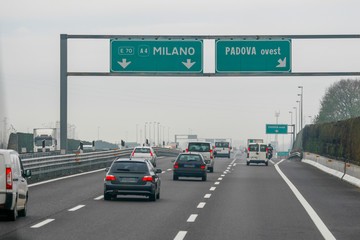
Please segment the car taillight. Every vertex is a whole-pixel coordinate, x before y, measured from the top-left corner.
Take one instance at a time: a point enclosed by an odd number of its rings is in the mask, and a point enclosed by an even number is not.
[[[210,148],[210,153],[213,152],[212,148],[211,150]]]
[[[213,159],[213,156],[210,156],[211,159]]]
[[[247,153],[247,158],[249,158],[249,153]]]
[[[266,149],[266,153],[268,151],[267,147]]]
[[[205,163],[201,163],[201,167],[200,165],[201,169],[205,169],[206,165]]]
[[[151,176],[144,176],[142,180],[143,181],[153,181],[153,177]]]
[[[248,151],[250,151],[250,148],[248,148]]]
[[[188,149],[186,149],[186,152],[188,152]]]
[[[152,151],[151,150],[150,153],[152,157],[153,155]]]
[[[112,175],[107,175],[105,179],[107,181],[113,181],[117,179]]]
[[[176,164],[175,162],[174,167],[174,168],[178,168],[179,167],[177,162]]]
[[[132,151],[132,156],[134,156],[135,150],[135,148],[133,152]]]
[[[229,147],[229,151],[231,148],[232,147]]]
[[[12,171],[11,168],[6,168],[6,189],[12,189],[13,185],[12,175]]]

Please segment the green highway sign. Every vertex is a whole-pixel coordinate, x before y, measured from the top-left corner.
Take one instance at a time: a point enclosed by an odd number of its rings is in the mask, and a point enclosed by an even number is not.
[[[266,134],[287,134],[288,132],[288,125],[282,124],[266,124]]]
[[[288,156],[289,154],[289,152],[277,152],[277,156]]]
[[[203,73],[203,40],[130,40],[110,39],[110,72],[157,72],[180,73]]]
[[[216,73],[243,72],[291,72],[291,39],[269,40],[239,40],[236,39],[232,40],[216,40]]]

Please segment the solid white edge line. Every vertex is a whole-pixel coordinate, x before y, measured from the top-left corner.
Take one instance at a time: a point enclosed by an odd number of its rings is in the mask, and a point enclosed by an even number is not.
[[[179,231],[177,235],[175,236],[174,240],[183,240],[185,237],[187,233],[187,231]]]
[[[318,229],[324,238],[324,239],[329,240],[336,239],[315,211],[302,195],[289,179],[286,176],[281,170],[278,165],[283,161],[283,160],[276,164],[275,163],[275,167],[278,172],[283,179],[288,185],[292,191],[304,208]]]
[[[206,204],[206,202],[200,202],[197,207],[198,208],[204,208],[204,207]]]
[[[69,211],[71,212],[74,211],[78,210],[86,206],[84,205],[79,205],[75,207],[68,210]]]
[[[100,200],[104,198],[104,195],[102,195],[100,196],[93,199],[95,200]]]
[[[47,219],[35,225],[31,226],[31,228],[39,228],[55,220],[56,219]]]
[[[215,191],[216,187],[212,187],[211,186],[210,191]]]
[[[196,218],[197,218],[198,214],[191,214],[187,220],[187,222],[195,222]]]
[[[273,160],[269,160],[269,162],[275,165],[275,162]]]
[[[206,194],[205,193],[204,198],[210,198],[211,196],[211,194]]]
[[[105,171],[105,168],[101,169],[100,169],[92,171],[76,174],[63,177],[53,179],[45,181],[32,184],[28,185],[28,187],[32,187],[44,184],[53,182],[61,180],[75,177],[89,174],[98,172],[103,171]]]

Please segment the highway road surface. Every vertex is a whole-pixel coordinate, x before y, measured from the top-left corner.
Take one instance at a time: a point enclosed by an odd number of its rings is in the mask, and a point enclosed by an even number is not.
[[[105,174],[104,169],[87,174],[31,186],[27,217],[19,219],[15,222],[10,222],[0,216],[0,239],[52,240],[63,239],[132,239],[136,240],[149,239],[203,240],[223,239],[360,239],[360,189],[333,177],[297,160],[272,160],[269,166],[257,165],[246,166],[245,154],[236,153],[230,158],[216,158],[214,173],[208,173],[208,179],[205,183],[199,178],[182,178],[178,181],[172,181],[172,157],[159,158],[157,164],[164,171],[160,175],[162,182],[160,201],[151,202],[144,197],[121,196],[116,200],[106,202],[103,198],[103,181]]]

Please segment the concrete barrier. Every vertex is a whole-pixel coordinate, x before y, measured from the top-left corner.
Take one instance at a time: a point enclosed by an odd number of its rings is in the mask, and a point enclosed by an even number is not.
[[[304,152],[302,162],[309,164],[321,170],[341,179],[350,183],[360,188],[360,166],[359,166],[342,161],[337,160],[325,157],[312,153]]]

